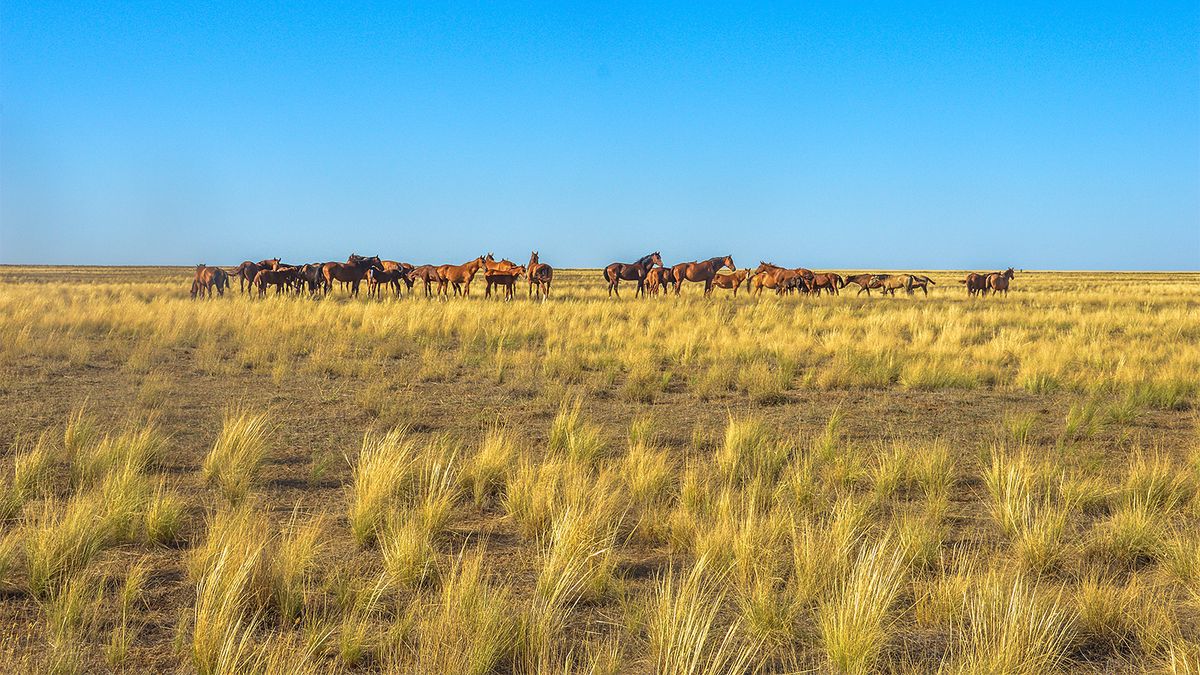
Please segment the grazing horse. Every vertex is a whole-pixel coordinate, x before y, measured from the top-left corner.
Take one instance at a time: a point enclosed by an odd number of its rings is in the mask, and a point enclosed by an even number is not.
[[[465,297],[469,297],[469,288],[477,271],[484,265],[484,257],[480,256],[461,265],[442,265],[437,268],[437,272],[440,278],[439,285],[439,294],[446,295],[448,286],[452,284],[455,296],[461,294]]]
[[[378,256],[366,257],[351,254],[347,262],[343,263],[337,262],[326,262],[322,267],[322,275],[325,281],[325,292],[327,293],[331,290],[333,281],[347,282],[351,284],[351,294],[354,298],[358,296],[360,284],[366,277],[368,270],[373,268],[382,269],[382,265]]]
[[[433,293],[432,289],[434,283],[441,284],[442,278],[438,272],[438,268],[432,265],[421,265],[413,269],[408,276],[410,287],[412,282],[419,280],[424,282],[425,294],[427,298],[432,297]]]
[[[880,285],[875,275],[867,273],[859,273],[861,274],[848,275],[845,279],[845,286],[853,283],[861,286],[856,295],[860,295],[865,291],[870,297],[872,288],[880,288]]]
[[[394,277],[392,283],[398,298],[400,294],[400,282],[404,282],[409,290],[411,291],[413,287],[413,281],[409,276],[414,268],[413,264],[388,260],[381,260],[381,266],[383,271],[393,273],[397,272],[401,273]]]
[[[296,278],[298,272],[298,268],[286,266],[281,266],[275,269],[261,269],[255,277],[254,283],[258,290],[259,297],[265,297],[267,285],[273,285],[276,289],[276,295],[281,294],[285,288],[289,287]]]
[[[969,296],[974,296],[977,294],[982,294],[986,292],[988,286],[987,282],[988,274],[970,272],[964,280],[959,280],[959,283],[965,284]]]
[[[701,262],[680,263],[672,267],[672,272],[675,279],[675,295],[680,295],[683,281],[704,282],[704,297],[710,296],[712,289],[713,279],[721,268],[726,267],[732,271],[737,271],[731,256],[727,255],[715,257]]]
[[[648,272],[654,266],[663,266],[662,260],[659,251],[644,256],[633,263],[626,263],[614,262],[603,269],[604,277],[608,284],[608,289],[610,298],[615,292],[619,298],[619,280],[637,281],[637,289],[635,296],[643,295],[645,291],[645,279]]]
[[[760,296],[763,288],[770,288],[776,290],[777,294],[782,294],[786,282],[797,277],[801,277],[806,280],[813,278],[813,272],[804,268],[789,269],[780,267],[771,263],[760,261],[760,265],[752,272],[752,287],[756,296]],[[807,283],[802,286],[807,287]]]
[[[212,298],[212,289],[216,288],[218,295],[223,296],[224,289],[231,286],[229,275],[226,271],[218,267],[210,267],[200,263],[195,269],[195,274],[191,290],[191,297],[194,298],[198,295],[204,295]]]
[[[733,296],[736,297],[739,288],[746,280],[750,273],[748,268],[728,274],[717,274],[713,280],[713,285],[720,288],[733,290]]]
[[[831,273],[815,273],[811,281],[811,289],[819,296],[822,290],[835,295],[839,294],[839,290],[845,286],[846,282],[839,274],[830,272]]]
[[[275,269],[279,267],[280,263],[280,258],[268,259],[257,262],[245,261],[234,270],[231,275],[239,278],[239,287],[242,292],[249,293],[253,287],[253,281],[258,272],[263,269]]]
[[[553,277],[553,268],[547,264],[540,263],[538,251],[532,251],[530,259],[526,269],[528,277],[529,287],[529,292],[528,297],[531,297],[536,284],[540,299],[544,301],[548,297]]]
[[[989,290],[994,294],[1003,292],[1006,297],[1007,295],[1010,281],[1015,277],[1014,269],[1010,267],[1003,272],[996,272],[988,275],[986,279],[987,283],[987,290]]]
[[[645,286],[650,295],[657,295],[661,286],[664,296],[668,293],[668,287],[676,283],[672,268],[660,267],[652,267],[647,273],[645,280]]]
[[[513,300],[514,296],[514,286],[516,282],[526,271],[526,267],[518,265],[501,270],[489,271],[485,271],[485,278],[488,282],[489,291],[492,285],[505,288],[505,301]]]

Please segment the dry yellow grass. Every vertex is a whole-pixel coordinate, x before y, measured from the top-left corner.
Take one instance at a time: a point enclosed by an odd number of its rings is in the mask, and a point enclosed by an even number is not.
[[[0,427],[8,440],[0,465],[0,620],[0,670],[76,672],[338,672],[591,673],[1195,671],[1200,630],[1200,431],[1196,416],[1200,346],[1196,275],[1020,274],[1009,299],[969,299],[946,273],[930,297],[698,298],[607,301],[597,272],[563,272],[551,302],[298,299],[188,301],[178,275],[163,270],[101,271],[84,284],[70,272],[0,270]]]

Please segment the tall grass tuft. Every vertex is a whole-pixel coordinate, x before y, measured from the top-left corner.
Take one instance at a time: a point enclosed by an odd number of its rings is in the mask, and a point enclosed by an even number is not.
[[[709,577],[708,564],[702,557],[694,565],[691,571],[681,579],[669,569],[658,581],[649,598],[648,617],[649,656],[655,673],[666,675],[693,675],[744,672],[752,669],[760,647],[741,638],[739,625],[736,621],[723,630],[717,623],[724,594],[719,589],[719,581]]]
[[[864,673],[871,672],[887,640],[890,628],[888,618],[904,581],[904,553],[886,535],[874,544],[864,549],[855,565],[839,582],[832,598],[820,606],[818,622],[828,664],[835,672],[850,673]]]
[[[966,626],[960,632],[957,644],[952,649],[954,669],[958,672],[975,673],[1004,673],[1036,675],[1054,671],[1061,662],[1074,637],[1074,619],[1057,596],[1050,597],[1019,575],[1009,579],[994,571],[977,581],[970,589],[966,601]]]
[[[235,410],[226,414],[220,434],[202,464],[202,470],[206,480],[217,485],[230,504],[238,504],[246,497],[256,479],[265,456],[269,439],[272,432],[266,413],[253,413]]]
[[[411,484],[416,457],[416,446],[403,429],[394,429],[382,435],[371,433],[365,435],[359,455],[352,465],[352,483],[350,489],[348,518],[353,537],[360,546],[369,545],[376,540],[379,530],[385,523],[389,505],[394,497]]]

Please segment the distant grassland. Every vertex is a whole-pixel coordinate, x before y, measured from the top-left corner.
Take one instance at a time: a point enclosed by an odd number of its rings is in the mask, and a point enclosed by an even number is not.
[[[967,298],[959,272],[926,272],[937,282],[929,296],[804,296],[751,298],[687,285],[679,297],[608,299],[600,270],[558,270],[549,302],[484,300],[481,274],[469,299],[306,297],[188,299],[190,268],[0,268],[0,672],[399,673],[1055,672],[1200,672],[1200,274],[1018,272],[1009,297]]]

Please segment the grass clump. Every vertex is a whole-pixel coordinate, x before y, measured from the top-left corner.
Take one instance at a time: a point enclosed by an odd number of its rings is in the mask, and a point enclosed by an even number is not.
[[[271,430],[266,412],[255,414],[244,411],[231,411],[225,415],[222,429],[215,443],[203,462],[202,471],[206,480],[216,485],[231,504],[240,503],[247,495],[256,479],[264,459]]]

